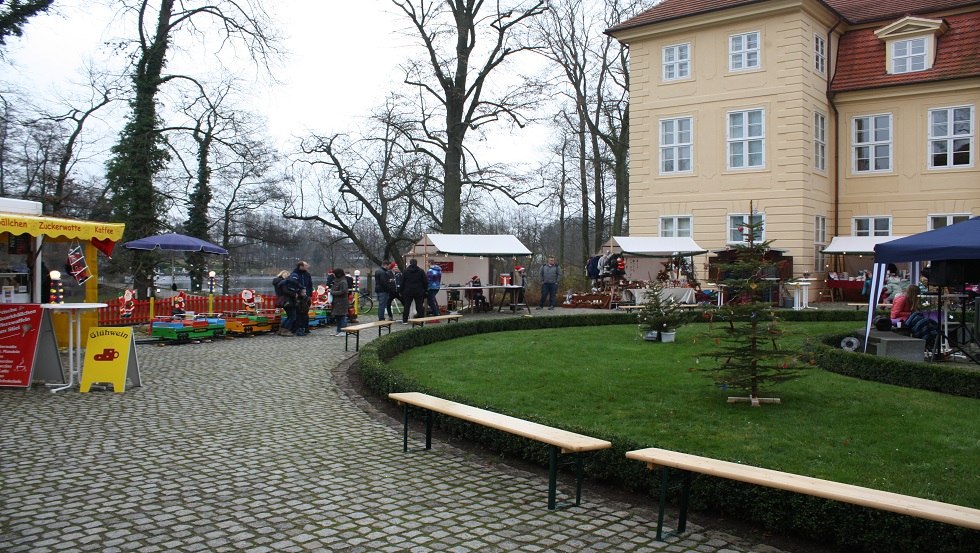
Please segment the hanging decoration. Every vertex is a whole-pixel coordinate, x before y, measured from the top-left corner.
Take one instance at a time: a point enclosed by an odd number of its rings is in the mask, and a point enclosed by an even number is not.
[[[79,285],[84,283],[92,277],[88,267],[81,245],[78,241],[73,241],[69,250],[67,258],[66,267]]]
[[[49,303],[56,304],[64,303],[64,289],[61,277],[62,276],[60,272],[56,270],[52,270],[49,275],[51,281],[49,293]]]

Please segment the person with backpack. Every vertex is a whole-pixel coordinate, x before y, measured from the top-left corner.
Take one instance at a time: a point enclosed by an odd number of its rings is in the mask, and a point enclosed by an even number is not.
[[[442,270],[441,266],[433,262],[426,273],[427,279],[427,287],[426,294],[428,305],[430,312],[430,316],[438,316],[441,314],[436,297],[441,287]]]
[[[279,272],[272,282],[276,295],[276,306],[283,309],[286,314],[285,318],[281,320],[278,336],[293,336],[293,329],[296,319],[296,302],[299,290],[296,281],[290,281],[288,271],[283,270]]]
[[[299,291],[297,296],[296,305],[296,316],[294,325],[292,330],[295,336],[308,336],[309,318],[308,312],[313,291],[312,277],[309,272],[309,264],[304,261],[299,261],[296,267],[290,275],[288,280],[295,281],[289,285],[297,287]]]

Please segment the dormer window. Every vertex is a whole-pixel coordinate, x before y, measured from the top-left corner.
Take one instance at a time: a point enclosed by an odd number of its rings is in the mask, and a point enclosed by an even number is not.
[[[906,40],[899,40],[892,43],[892,68],[891,73],[898,74],[925,70],[927,66],[926,59],[926,38],[915,38]]]
[[[930,70],[933,65],[936,55],[936,49],[937,37],[949,29],[947,25],[943,20],[935,20],[909,16],[893,23],[875,32],[876,37],[886,43],[887,53],[887,65],[886,69],[889,74],[902,74]]]

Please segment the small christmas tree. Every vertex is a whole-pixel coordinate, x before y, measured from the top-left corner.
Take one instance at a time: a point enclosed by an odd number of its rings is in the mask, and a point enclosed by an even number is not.
[[[779,398],[760,398],[763,388],[800,377],[802,368],[793,354],[779,349],[777,340],[783,334],[771,302],[763,302],[763,295],[767,290],[765,276],[773,272],[776,264],[764,259],[772,242],[756,240],[762,233],[762,223],[749,215],[745,224],[739,228],[744,237],[744,242],[735,245],[731,261],[719,266],[719,278],[730,295],[730,302],[714,314],[711,320],[723,323],[715,342],[719,346],[712,356],[721,363],[710,371],[716,383],[724,387],[748,392],[748,397],[728,397],[729,403],[746,401],[755,406],[765,403],[780,403]]]
[[[673,332],[690,321],[690,312],[684,310],[674,298],[664,298],[661,293],[665,286],[662,282],[654,281],[646,288],[646,302],[638,315],[640,329],[647,333],[658,332],[658,340],[662,332]]]

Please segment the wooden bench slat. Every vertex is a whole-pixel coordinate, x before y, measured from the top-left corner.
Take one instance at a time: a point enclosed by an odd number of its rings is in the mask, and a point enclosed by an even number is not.
[[[565,452],[575,453],[605,449],[613,446],[610,442],[489,411],[416,392],[390,393],[388,397],[400,403],[405,403],[499,430],[559,447]]]
[[[393,321],[372,321],[374,322],[363,323],[355,325],[350,325],[343,328],[342,330],[348,332],[358,332],[366,329],[380,327],[390,327],[393,323]]]
[[[657,448],[649,448],[627,452],[627,458],[645,462],[651,466],[663,466],[705,474],[839,501],[899,513],[973,529],[980,529],[980,510],[906,495],[799,475],[758,467],[713,459]]]

